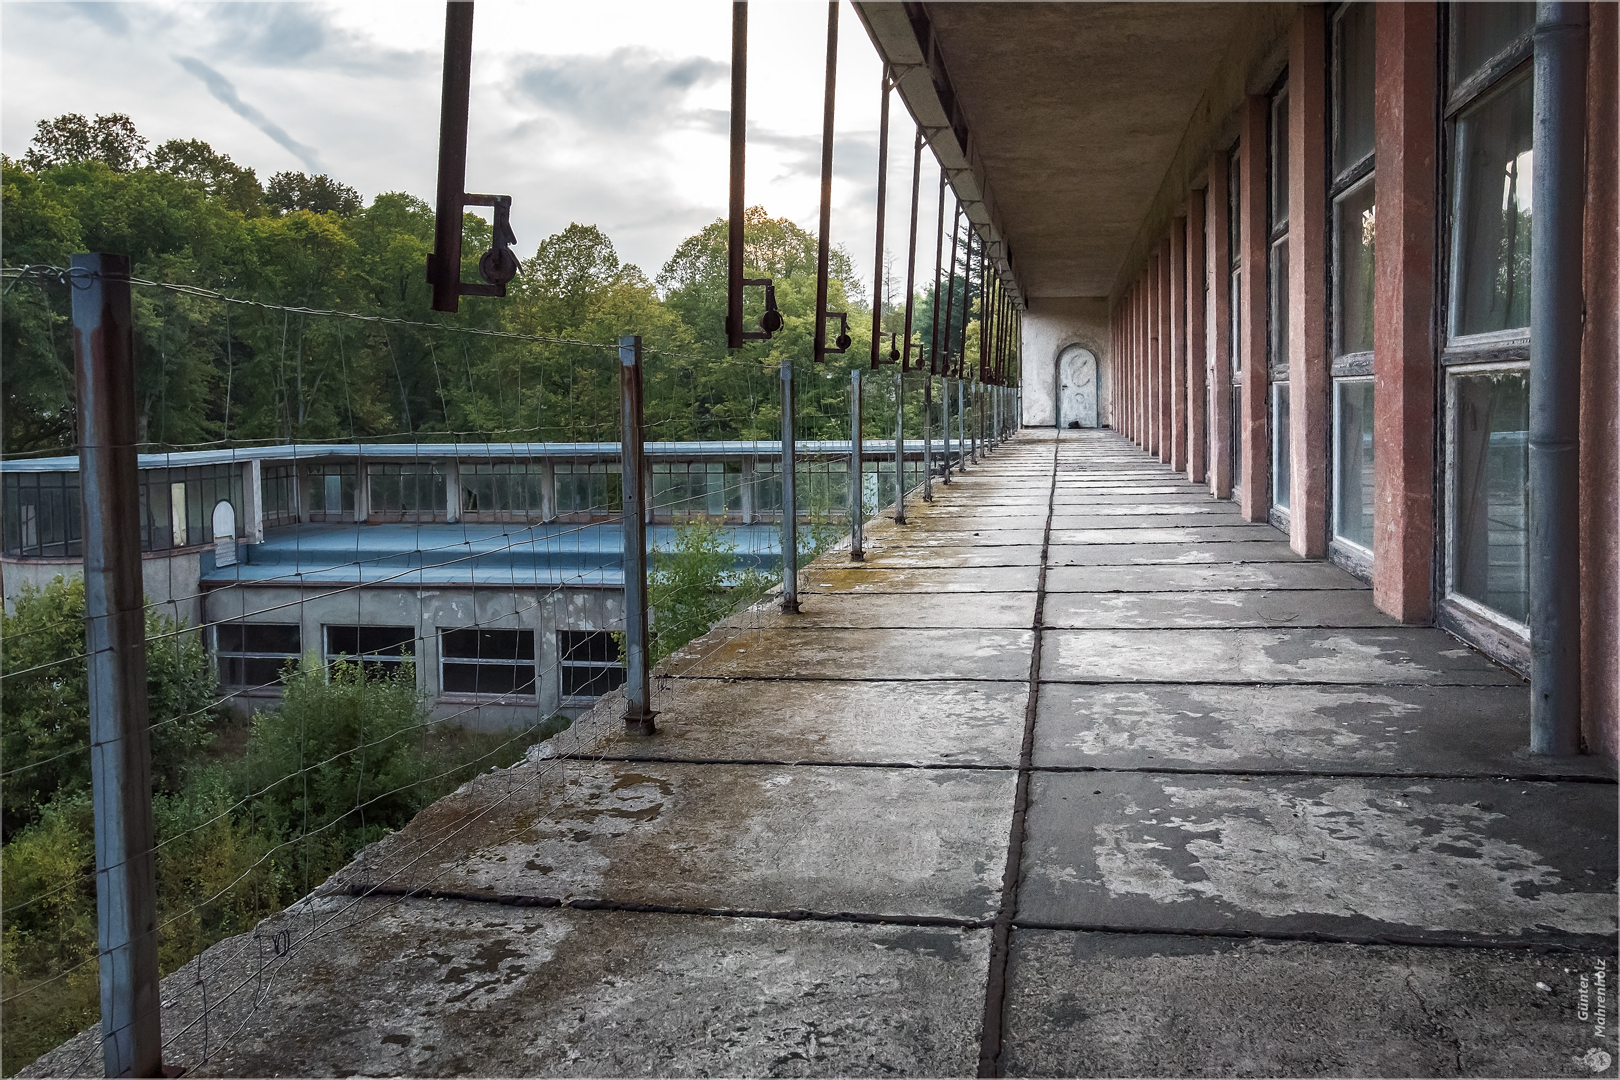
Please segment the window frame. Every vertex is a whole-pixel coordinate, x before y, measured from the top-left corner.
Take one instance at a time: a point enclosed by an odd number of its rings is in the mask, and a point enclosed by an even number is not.
[[[1442,214],[1437,215],[1440,279],[1437,283],[1439,435],[1443,458],[1437,471],[1437,569],[1434,576],[1436,622],[1520,673],[1529,670],[1529,626],[1455,591],[1456,572],[1457,378],[1529,368],[1529,326],[1471,335],[1453,335],[1455,291],[1459,283],[1461,251],[1456,237],[1463,193],[1457,181],[1458,121],[1464,112],[1523,76],[1533,78],[1533,24],[1453,87],[1457,4],[1448,2],[1442,9],[1439,86],[1442,97],[1439,175]]]
[[[242,620],[215,622],[210,633],[216,678],[219,686],[236,691],[238,695],[280,693],[279,688],[285,684],[285,670],[287,659],[301,662],[303,654],[303,636],[301,623],[273,623]],[[227,650],[221,647],[221,630],[268,626],[290,628],[296,632],[298,639],[298,651],[293,653],[258,650]],[[266,683],[227,682],[223,662],[227,657],[242,662],[245,674],[247,661],[280,659],[278,678]]]
[[[330,624],[322,623],[320,629],[321,634],[322,658],[329,680],[332,667],[339,659],[348,659],[358,663],[363,668],[390,668],[395,675],[407,664],[415,665],[422,650],[421,636],[416,627],[404,624],[354,624],[348,623]],[[410,651],[395,655],[376,650],[333,653],[330,634],[334,630],[356,630],[356,646],[359,647],[359,632],[366,630],[403,630],[410,634]]]
[[[1289,283],[1284,269],[1291,254],[1289,250],[1291,206],[1284,204],[1280,218],[1278,190],[1287,191],[1288,130],[1279,130],[1279,112],[1286,117],[1289,106],[1288,74],[1286,70],[1276,84],[1269,103],[1267,161],[1267,312],[1267,447],[1271,485],[1271,504],[1268,510],[1268,521],[1285,532],[1289,528],[1291,494],[1280,502],[1278,481],[1281,468],[1278,415],[1279,389],[1286,394],[1289,383]]]
[[[1329,550],[1337,562],[1362,577],[1370,576],[1373,557],[1372,548],[1341,534],[1339,529],[1340,485],[1336,482],[1342,474],[1341,400],[1340,386],[1356,385],[1375,386],[1374,376],[1369,373],[1333,379],[1330,390],[1331,430],[1332,435],[1331,458],[1331,475],[1334,479],[1328,509]],[[1376,438],[1374,444],[1374,462],[1376,463]],[[1376,517],[1372,527],[1376,531]]]
[[[568,692],[567,674],[568,670],[617,671],[621,676],[601,693],[605,694],[624,685],[627,678],[627,671],[622,659],[618,662],[570,659],[571,654],[577,650],[578,644],[567,641],[568,635],[603,636],[612,641],[610,631],[591,629],[558,629],[556,633],[559,701],[566,705],[585,705],[595,702],[601,695],[572,694]]]
[[[439,700],[465,702],[531,704],[539,697],[539,658],[536,630],[525,627],[437,626],[435,630]],[[487,667],[528,668],[530,673],[527,692],[521,689],[502,692],[451,690],[446,689],[445,671],[446,663]],[[445,646],[446,636],[456,632],[517,634],[520,643],[524,634],[529,635],[530,658],[517,657],[511,660],[499,657],[449,655]]]

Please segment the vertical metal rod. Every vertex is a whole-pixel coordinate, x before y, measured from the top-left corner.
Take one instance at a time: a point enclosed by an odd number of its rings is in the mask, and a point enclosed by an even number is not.
[[[939,304],[941,283],[944,230],[944,201],[946,193],[946,175],[942,166],[940,172],[937,211],[936,244],[933,293],[931,299],[931,311],[930,315],[931,333],[929,352],[929,370],[931,374],[944,374],[939,362],[940,353],[941,331]]]
[[[1579,406],[1583,292],[1583,220],[1588,38],[1588,4],[1544,1],[1538,4],[1534,38],[1535,213],[1533,218],[1528,460],[1530,509],[1529,564],[1532,709],[1530,750],[1537,755],[1579,754],[1581,698],[1579,558]]]
[[[159,1076],[162,1069],[146,652],[138,490],[136,390],[128,257],[108,254],[72,255],[73,342],[79,419],[88,688],[103,1053],[106,1076]]]
[[[915,137],[911,195],[904,323],[904,341],[901,370],[906,371],[910,369],[915,301],[915,278],[920,182],[921,155],[924,142],[922,130],[918,124]]]
[[[950,389],[950,380],[948,373],[942,376],[942,394],[941,398],[943,418],[944,458],[942,481],[947,487],[952,481],[952,447]]]
[[[957,404],[958,446],[959,455],[958,462],[959,471],[966,472],[967,458],[967,433],[965,417],[965,380],[957,378]]]
[[[922,416],[923,460],[923,502],[929,503],[933,502],[932,481],[932,436],[933,380],[934,376],[930,370],[925,369],[922,373],[924,377],[924,400]]]
[[[781,507],[782,519],[781,559],[783,578],[781,610],[786,613],[798,613],[800,609],[797,586],[798,553],[797,546],[796,459],[796,427],[792,358],[785,356],[781,363],[782,405],[781,469],[782,501]]]
[[[946,276],[946,304],[945,321],[941,339],[942,374],[948,376],[953,375],[952,350],[953,309],[956,294],[955,281],[958,241],[960,229],[961,205],[957,201],[953,217],[950,260]]]
[[[884,250],[890,99],[891,86],[889,68],[884,64],[881,76],[880,133],[879,137],[873,289],[872,334],[870,357],[870,365],[873,371],[879,367],[882,344],[882,325],[885,277],[884,270]]]
[[[434,250],[428,275],[432,288],[432,309],[438,311],[455,312],[459,309],[463,212],[465,201],[465,182],[474,4],[469,0],[449,0],[446,9]]]
[[[827,33],[819,215],[815,323],[813,331],[813,359],[817,364],[825,361],[826,347],[831,197],[833,170],[833,152],[839,3],[835,0],[828,7],[828,29]]]
[[[864,507],[863,500],[862,383],[862,369],[858,366],[851,369],[851,450],[850,473],[851,561],[864,561],[862,528]]]
[[[726,325],[728,348],[735,349],[743,345],[743,301],[745,198],[746,113],[746,83],[748,3],[734,1],[732,28],[729,219],[728,226],[728,307]]]
[[[895,455],[896,494],[894,519],[897,524],[905,524],[904,433],[904,370],[897,370],[895,397],[896,404]]]
[[[650,696],[649,616],[648,612],[644,433],[642,399],[642,344],[640,336],[620,337],[622,485],[624,604],[627,680],[624,688],[628,706],[624,718],[627,735],[653,735],[656,731]]]
[[[988,377],[988,368],[987,364],[989,347],[988,294],[989,285],[987,271],[988,261],[985,243],[981,237],[979,248],[979,322],[980,336],[977,362],[978,370],[978,381],[982,384]]]

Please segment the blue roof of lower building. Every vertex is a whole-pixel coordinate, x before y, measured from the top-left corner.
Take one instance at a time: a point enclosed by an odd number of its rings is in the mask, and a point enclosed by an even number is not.
[[[345,585],[553,587],[564,586],[622,588],[623,528],[621,524],[553,524],[303,525],[272,531],[263,543],[238,546],[238,563],[206,570],[200,577],[206,585],[252,584],[264,586]],[[770,569],[779,565],[780,529],[776,525],[722,526],[723,541],[731,546],[735,570]],[[648,545],[655,550],[672,550],[677,535],[673,526],[648,526]]]

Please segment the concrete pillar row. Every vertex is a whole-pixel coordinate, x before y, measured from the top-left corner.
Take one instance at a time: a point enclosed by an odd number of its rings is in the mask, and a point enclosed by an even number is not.
[[[1170,432],[1168,462],[1178,472],[1185,471],[1187,462],[1188,398],[1188,360],[1187,321],[1188,307],[1187,246],[1186,242],[1187,220],[1182,216],[1173,219],[1169,243],[1169,300]]]
[[[1242,471],[1240,512],[1248,522],[1266,522],[1271,505],[1267,413],[1268,364],[1267,349],[1267,130],[1270,102],[1264,95],[1247,96],[1242,110],[1239,152],[1240,160],[1239,228],[1241,252],[1240,337],[1242,397],[1239,421],[1241,436]],[[1299,107],[1291,100],[1290,114]],[[1291,220],[1297,215],[1291,206]]]
[[[1148,345],[1146,337],[1146,326],[1147,297],[1146,292],[1147,273],[1145,269],[1140,276],[1136,288],[1136,311],[1134,321],[1137,339],[1135,371],[1135,389],[1133,405],[1135,418],[1134,427],[1134,440],[1138,446],[1145,450],[1149,444],[1146,423],[1147,367]]]
[[[1373,587],[1376,606],[1406,623],[1429,622],[1435,518],[1433,506],[1435,342],[1431,330],[1436,291],[1434,278],[1437,150],[1438,146],[1436,60],[1438,21],[1435,5],[1379,5],[1375,14],[1375,149],[1379,239],[1374,252],[1374,488]]]
[[[1172,421],[1172,373],[1171,306],[1170,283],[1173,276],[1170,242],[1167,238],[1160,242],[1158,250],[1156,293],[1156,327],[1158,346],[1156,374],[1157,380],[1155,411],[1158,434],[1157,454],[1161,463],[1170,463],[1173,438]]]
[[[1147,439],[1145,448],[1152,454],[1158,455],[1160,440],[1158,400],[1160,389],[1159,283],[1160,275],[1159,258],[1156,252],[1150,259],[1145,283],[1147,360],[1146,380],[1145,423]]]
[[[1206,373],[1208,343],[1206,329],[1205,204],[1203,190],[1194,190],[1189,197],[1185,222],[1185,252],[1186,344],[1185,355],[1187,418],[1186,439],[1186,464],[1188,480],[1198,484],[1205,481],[1208,444],[1207,425],[1208,399]]]
[[[1330,432],[1331,360],[1328,343],[1328,226],[1326,138],[1327,112],[1327,72],[1325,7],[1315,4],[1302,6],[1291,27],[1289,39],[1289,272],[1290,520],[1290,546],[1303,557],[1324,557],[1328,539],[1328,480]]]
[[[1225,151],[1212,154],[1208,168],[1209,185],[1207,200],[1207,270],[1212,313],[1206,331],[1212,363],[1210,375],[1211,413],[1209,419],[1209,484],[1211,495],[1227,500],[1232,494],[1232,473],[1229,452],[1232,424],[1230,384],[1232,377],[1230,346],[1231,338],[1229,216],[1229,156]]]

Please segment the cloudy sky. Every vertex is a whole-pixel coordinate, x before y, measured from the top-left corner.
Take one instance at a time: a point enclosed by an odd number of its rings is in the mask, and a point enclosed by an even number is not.
[[[15,157],[25,150],[37,121],[63,113],[127,112],[153,144],[172,137],[200,137],[265,178],[282,169],[328,173],[370,195],[399,189],[433,200],[444,10],[441,2],[318,2],[312,3],[0,3],[0,149]],[[622,257],[655,274],[680,240],[726,211],[730,3],[701,0],[632,3],[479,0],[475,24],[468,189],[512,194],[520,253],[572,221],[597,224],[612,237]],[[826,5],[766,0],[751,4],[748,201],[816,228]],[[879,86],[879,60],[853,11],[841,10],[833,232],[869,279],[873,245]],[[911,121],[896,97],[890,171],[889,247],[901,260],[910,176]],[[932,223],[937,176],[925,153],[923,222]]]

